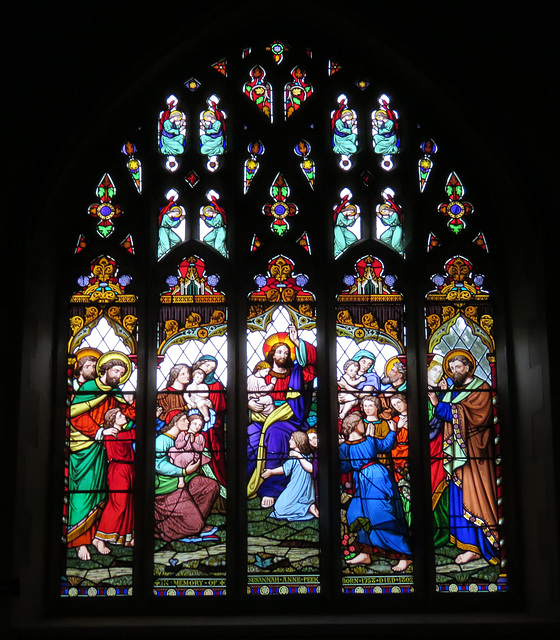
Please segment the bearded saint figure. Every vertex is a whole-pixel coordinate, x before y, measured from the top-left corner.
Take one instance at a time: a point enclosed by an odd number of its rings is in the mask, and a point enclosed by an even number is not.
[[[84,382],[74,397],[70,409],[70,441],[68,495],[69,504],[67,538],[68,547],[77,549],[78,557],[83,560],[91,560],[91,554],[88,545],[98,546],[99,542],[95,537],[97,526],[107,499],[107,457],[104,446],[104,438],[117,435],[118,429],[106,426],[104,422],[105,414],[111,409],[117,408],[130,420],[135,420],[135,404],[133,398],[122,394],[119,387],[129,377],[132,367],[130,360],[126,355],[116,351],[103,354],[97,362],[97,377]]]
[[[248,428],[248,498],[259,496],[263,507],[271,507],[288,482],[286,476],[273,475],[265,479],[260,476],[265,468],[271,469],[282,465],[289,455],[289,439],[295,430],[307,430],[312,393],[311,384],[316,375],[315,367],[316,357],[316,348],[300,339],[296,328],[293,324],[288,327],[288,335],[295,348],[295,360],[292,359],[290,345],[285,342],[278,342],[272,346],[266,357],[271,367],[265,379],[267,384],[274,383],[274,387],[270,394],[274,400],[275,408],[269,415],[262,415],[262,407],[256,398],[249,401],[251,419]]]
[[[443,428],[442,449],[445,471],[450,485],[449,508],[450,540],[461,551],[454,561],[459,565],[482,558],[490,564],[499,564],[498,502],[494,454],[492,395],[490,386],[474,374],[476,364],[471,354],[462,350],[453,350],[444,361],[444,368],[450,379],[443,378],[439,383],[439,391],[429,391],[429,399],[434,408],[434,416],[440,419]]]

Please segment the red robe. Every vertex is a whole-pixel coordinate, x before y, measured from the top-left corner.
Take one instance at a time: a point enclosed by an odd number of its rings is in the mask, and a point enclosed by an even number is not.
[[[72,456],[72,443],[89,442],[96,443],[95,437],[103,422],[105,413],[110,409],[117,408],[131,420],[135,420],[135,404],[130,405],[126,403],[120,391],[102,385],[98,380],[85,382],[79,390],[84,393],[75,395],[70,409],[71,417],[71,428],[70,432],[71,450]],[[91,543],[95,535],[100,516],[103,499],[85,522],[74,530],[68,530],[67,543],[68,547],[77,547]],[[105,477],[97,478],[94,486],[90,486],[89,481],[84,484],[80,476],[73,480],[78,486],[76,491],[87,493],[89,491],[96,496],[96,492],[105,488]],[[98,398],[101,402],[97,403]]]
[[[226,485],[225,443],[225,430],[224,426],[226,409],[226,404],[225,389],[221,382],[217,381],[209,384],[209,398],[216,414],[216,418],[215,423],[212,428],[205,432],[205,434],[208,449],[211,453],[211,460],[210,465],[218,481],[222,486]]]
[[[117,435],[105,438],[104,442],[109,463],[107,479],[108,491],[108,501],[103,511],[95,537],[114,544],[123,544],[132,540],[134,533],[134,511],[133,488],[135,471],[134,466],[134,454],[133,445],[135,438],[135,429],[120,431]]]

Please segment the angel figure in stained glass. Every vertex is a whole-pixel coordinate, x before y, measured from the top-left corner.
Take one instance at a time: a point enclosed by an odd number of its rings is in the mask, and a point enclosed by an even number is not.
[[[186,117],[184,113],[177,109],[178,99],[174,96],[169,96],[167,100],[167,109],[161,112],[159,116],[159,148],[162,154],[167,155],[166,168],[170,171],[176,171],[178,167],[178,163],[175,156],[179,155],[184,153],[186,141]]]
[[[336,258],[359,239],[351,228],[356,224],[360,214],[360,208],[356,205],[350,202],[352,194],[347,188],[341,191],[341,201],[335,206],[334,213],[334,254]]]
[[[208,157],[207,168],[211,171],[216,171],[219,167],[219,156],[223,155],[226,147],[225,132],[225,113],[218,108],[219,98],[214,95],[207,99],[208,109],[203,112],[200,117],[200,152]]]
[[[383,95],[379,97],[379,108],[372,113],[372,142],[375,153],[382,156],[381,163],[381,167],[387,171],[393,169],[393,162],[391,156],[399,152],[398,121],[398,113],[389,107],[390,99],[387,95]]]
[[[404,246],[402,222],[402,211],[400,206],[396,203],[394,198],[395,194],[392,189],[386,189],[381,193],[384,199],[384,203],[377,206],[377,227],[378,239],[386,244],[396,251],[401,255],[404,255]]]
[[[176,203],[179,195],[177,191],[172,188],[166,195],[168,201],[166,205],[160,209],[158,225],[158,259],[160,259],[172,249],[185,240],[176,231],[184,220],[186,215],[185,209]]]
[[[348,107],[348,98],[343,94],[337,98],[338,108],[331,113],[332,145],[334,152],[340,156],[340,165],[342,169],[347,170],[352,166],[350,156],[356,153],[358,148],[358,134],[357,117],[356,112]]]
[[[206,226],[211,228],[211,231],[202,238],[202,241],[213,248],[225,257],[228,255],[227,251],[226,240],[227,228],[226,226],[227,218],[225,210],[219,205],[218,200],[219,197],[217,193],[211,190],[207,194],[210,204],[203,206],[200,211],[200,219]]]

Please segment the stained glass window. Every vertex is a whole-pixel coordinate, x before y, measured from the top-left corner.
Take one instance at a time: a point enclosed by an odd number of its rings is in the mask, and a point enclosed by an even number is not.
[[[470,584],[501,586],[507,581],[500,565],[505,557],[503,508],[501,492],[501,434],[497,396],[496,357],[493,327],[493,311],[491,293],[484,288],[484,275],[475,273],[472,262],[457,254],[443,265],[443,272],[432,277],[435,287],[426,296],[426,321],[428,333],[428,402],[430,434],[432,497],[436,559],[439,568],[438,589],[449,590],[451,582],[444,566],[461,565],[470,576],[467,583],[455,586],[460,590],[468,590]],[[450,541],[456,549],[450,554]]]
[[[132,585],[132,558],[135,534],[134,500],[137,366],[137,338],[136,295],[129,291],[131,277],[121,273],[117,262],[109,255],[101,255],[92,262],[89,272],[77,278],[80,288],[70,298],[70,337],[68,344],[67,412],[65,432],[65,491],[63,525],[63,536],[67,546],[62,594],[88,595],[88,589],[85,585],[95,585],[97,592],[108,595],[128,594]]]
[[[227,361],[227,311],[225,297],[217,288],[219,276],[206,274],[205,263],[195,255],[181,261],[175,274],[170,274],[166,281],[169,289],[160,296],[160,319],[158,323],[158,354],[155,456],[155,532],[154,585],[158,595],[223,594],[225,590],[226,458],[225,453]],[[170,549],[169,542],[179,541],[181,548]]]
[[[235,590],[255,600],[290,594],[311,598],[325,592],[345,597],[397,593],[407,597],[433,577],[431,588],[440,592],[507,591],[501,450],[493,299],[484,282],[492,263],[483,216],[477,216],[457,170],[439,159],[443,144],[436,143],[396,87],[369,79],[300,45],[278,41],[188,63],[184,77],[159,88],[135,137],[108,148],[107,171],[87,186],[97,199],[82,211],[74,254],[77,290],[68,291],[70,333],[67,358],[63,526],[64,560],[62,596],[134,596],[136,585],[162,601],[170,596],[226,599]],[[418,529],[424,504],[431,503],[429,536]],[[136,474],[154,485],[142,493],[135,489]],[[149,520],[134,520],[139,499]],[[142,558],[135,556],[135,540],[143,538]],[[151,571],[140,570],[149,547]],[[433,549],[421,548],[428,536]]]
[[[306,288],[308,277],[294,272],[295,265],[289,258],[279,255],[270,262],[266,273],[254,278],[258,289],[250,294],[247,327],[247,402],[248,410],[247,447],[248,545],[248,585],[251,593],[315,593],[320,585],[319,565],[318,488],[317,372],[317,344],[314,295]]]
[[[337,342],[338,433],[340,462],[342,559],[345,564],[342,585],[347,593],[371,593],[375,590],[388,591],[397,587],[406,593],[413,587],[411,529],[411,502],[406,371],[406,348],[403,296],[394,289],[395,277],[386,273],[383,263],[374,256],[365,256],[356,263],[354,273],[345,276],[344,281],[348,288],[337,296]]]

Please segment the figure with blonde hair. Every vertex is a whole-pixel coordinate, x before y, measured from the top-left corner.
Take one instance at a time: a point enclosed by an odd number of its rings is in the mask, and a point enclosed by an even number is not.
[[[204,382],[206,374],[202,369],[197,368],[192,371],[192,381],[185,387],[185,399],[187,406],[191,409],[197,409],[201,414],[205,422],[210,421],[210,409],[212,409],[212,403],[209,399],[209,386]]]
[[[273,511],[270,515],[271,518],[293,521],[307,520],[319,516],[315,504],[315,492],[313,478],[313,465],[312,461],[313,451],[306,433],[302,431],[294,431],[291,435],[289,441],[289,456],[282,466],[272,469],[265,469],[261,475],[265,479],[273,475],[284,475],[289,477],[288,484],[276,500]]]
[[[344,373],[338,381],[338,385],[341,390],[338,394],[339,410],[339,418],[343,419],[351,409],[357,406],[359,397],[358,390],[358,386],[366,381],[365,376],[359,375],[360,367],[359,363],[353,360],[348,360],[344,366]]]
[[[247,380],[248,402],[254,400],[263,407],[259,412],[266,417],[271,414],[275,407],[273,397],[268,393],[274,390],[276,380],[273,376],[271,383],[266,383],[266,376],[270,373],[272,364],[264,360],[257,363],[254,368],[252,374],[248,376]]]

